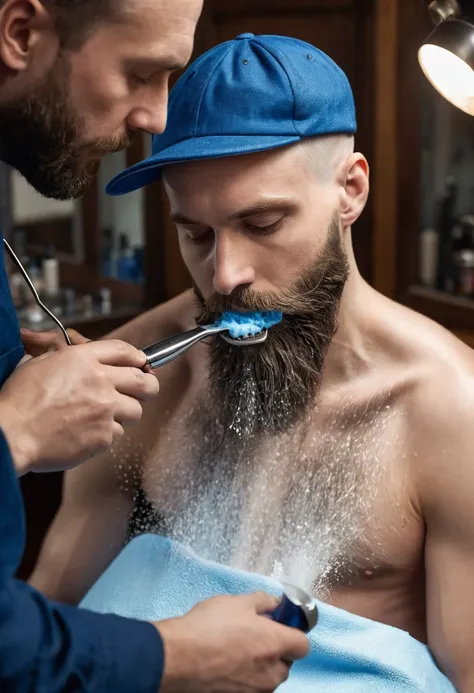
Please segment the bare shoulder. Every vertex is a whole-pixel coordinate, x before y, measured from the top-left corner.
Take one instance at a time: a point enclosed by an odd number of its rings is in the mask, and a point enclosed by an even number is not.
[[[192,327],[194,318],[197,312],[192,291],[189,290],[166,302],[145,312],[108,335],[108,337],[121,339],[132,344],[138,348],[142,348],[159,340]]]
[[[474,430],[474,351],[442,326],[424,316],[379,294],[372,295],[373,307],[369,320],[373,331],[377,334],[378,372],[379,387],[390,390],[392,404],[400,412],[406,456],[409,457],[411,449],[417,461],[415,465],[421,469],[426,463],[428,474],[435,459],[441,459],[441,450],[452,449],[459,444],[467,429]]]
[[[400,307],[403,312],[403,339],[407,347],[406,376],[403,391],[403,407],[408,444],[407,455],[410,459],[420,505],[426,517],[427,508],[435,508],[438,516],[440,505],[445,505],[450,497],[455,504],[461,490],[460,484],[471,489],[474,483],[473,447],[474,443],[474,351],[441,326],[421,315]]]
[[[412,416],[427,419],[426,424],[441,425],[441,430],[455,420],[463,409],[463,416],[473,416],[474,410],[469,410],[470,399],[474,397],[474,351],[442,326],[421,315],[407,311],[406,332],[410,336],[409,348],[413,369],[413,378],[409,401],[413,405]]]

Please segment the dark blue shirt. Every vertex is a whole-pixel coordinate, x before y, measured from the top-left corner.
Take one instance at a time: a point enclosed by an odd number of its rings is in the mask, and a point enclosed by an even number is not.
[[[100,615],[49,601],[33,588],[13,578],[24,550],[25,524],[21,494],[8,446],[0,428],[0,691],[11,693],[76,693],[157,693],[161,681],[164,657],[162,640],[153,625],[109,615]],[[3,258],[3,243],[0,235],[0,387],[24,354],[18,324],[8,285]]]

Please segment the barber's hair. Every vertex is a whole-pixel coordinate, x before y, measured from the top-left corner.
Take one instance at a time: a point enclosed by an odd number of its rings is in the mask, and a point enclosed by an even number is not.
[[[60,40],[63,47],[72,50],[80,48],[87,39],[99,25],[112,18],[116,19],[125,0],[39,0],[53,15]],[[5,4],[7,0],[0,0],[0,8]]]

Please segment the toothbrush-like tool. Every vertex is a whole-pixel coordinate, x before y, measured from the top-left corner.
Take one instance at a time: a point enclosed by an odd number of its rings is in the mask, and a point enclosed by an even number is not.
[[[210,326],[199,326],[186,332],[167,338],[148,347],[143,350],[147,358],[147,365],[152,369],[162,366],[174,360],[189,350],[190,348],[203,339],[210,336],[219,335],[226,341],[232,344],[240,346],[247,346],[264,343],[268,334],[267,329],[256,335],[253,335],[246,338],[232,338],[227,335],[228,328],[215,325]]]
[[[182,355],[195,344],[204,338],[218,334],[227,342],[236,346],[249,346],[263,343],[267,338],[267,329],[281,321],[283,315],[277,311],[255,312],[229,312],[223,313],[219,319],[212,325],[198,327],[186,332],[173,336],[147,347],[144,351],[147,357],[147,365],[153,369],[160,367]]]

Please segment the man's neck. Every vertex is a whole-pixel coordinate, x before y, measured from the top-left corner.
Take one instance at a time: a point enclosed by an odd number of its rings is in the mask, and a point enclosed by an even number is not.
[[[323,388],[329,388],[360,376],[370,371],[374,364],[373,347],[376,340],[376,332],[372,317],[378,303],[382,297],[369,286],[361,276],[355,263],[351,261],[351,272],[343,292],[338,315],[338,327],[329,347],[325,361],[325,371],[323,381]]]

